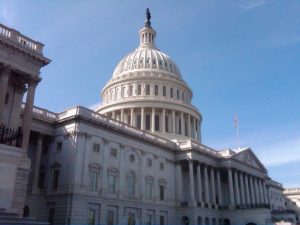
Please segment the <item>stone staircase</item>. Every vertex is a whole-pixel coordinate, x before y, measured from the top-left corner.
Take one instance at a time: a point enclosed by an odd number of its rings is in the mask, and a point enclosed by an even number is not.
[[[47,222],[41,222],[36,220],[35,218],[27,217],[26,218],[15,212],[10,212],[0,208],[0,225],[49,225],[49,223]]]

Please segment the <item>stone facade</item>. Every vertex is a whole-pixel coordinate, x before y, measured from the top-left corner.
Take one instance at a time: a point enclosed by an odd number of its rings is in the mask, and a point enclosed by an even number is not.
[[[79,106],[68,109],[60,113],[55,113],[33,106],[34,91],[38,82],[39,68],[51,62],[42,55],[41,44],[26,38],[21,51],[31,47],[34,61],[32,69],[21,74],[14,67],[26,60],[22,58],[11,59],[7,66],[6,57],[0,58],[2,66],[0,80],[0,98],[0,109],[1,120],[5,127],[20,128],[23,132],[22,144],[12,146],[2,140],[0,147],[0,182],[0,194],[5,201],[0,202],[0,209],[10,210],[15,209],[20,214],[24,207],[24,215],[54,224],[200,224],[210,225],[247,224],[268,224],[272,222],[272,208],[280,205],[273,197],[274,193],[282,195],[283,188],[268,176],[267,170],[250,148],[218,151],[202,144],[201,135],[202,114],[191,104],[192,91],[184,81],[177,66],[168,56],[157,49],[155,45],[155,31],[148,20],[140,31],[140,46],[121,61],[115,70],[112,78],[103,89],[102,94],[103,102],[96,111]],[[8,78],[8,71],[14,71],[13,76],[25,76],[22,91],[15,101],[5,99],[15,88],[14,79]],[[9,42],[15,31],[3,26],[1,40]],[[27,100],[23,107],[20,101],[23,94],[27,87]],[[9,50],[8,44],[1,46],[0,52],[3,56]],[[290,206],[282,205],[286,210]],[[25,36],[20,36],[19,41]]]

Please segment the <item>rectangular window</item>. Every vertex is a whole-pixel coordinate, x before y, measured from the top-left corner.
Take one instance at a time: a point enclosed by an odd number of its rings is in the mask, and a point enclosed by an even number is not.
[[[166,114],[165,119],[165,126],[166,132],[169,132],[169,124],[168,117]]]
[[[151,159],[147,159],[147,165],[148,167],[152,167],[152,160]]]
[[[147,214],[146,219],[146,225],[152,225],[152,215],[151,214]]]
[[[173,88],[171,86],[170,91],[170,98],[173,98]]]
[[[116,176],[113,174],[109,174],[108,177],[109,189],[109,193],[111,194],[115,194],[116,192]]]
[[[133,94],[133,85],[130,85],[129,90],[129,96],[132,96]]]
[[[152,195],[153,183],[149,180],[150,181],[146,180],[145,187],[146,195],[146,199],[150,200],[152,199]]]
[[[139,83],[138,88],[137,94],[140,95],[141,95],[141,83],[140,85]]]
[[[58,143],[57,141],[56,148],[56,152],[61,152],[62,150],[62,143],[60,140]]]
[[[90,183],[89,181],[90,185],[89,187],[90,191],[97,191],[98,176],[98,172],[94,171],[90,171],[89,177]]]
[[[158,93],[158,85],[155,85],[155,94],[157,97]]]
[[[128,185],[127,184],[128,197],[129,197],[133,198],[135,194],[135,179],[133,175],[131,175],[127,177],[128,181],[127,179]]]
[[[165,219],[163,215],[160,215],[160,225],[165,225]]]
[[[136,221],[135,220],[135,214],[133,213],[129,213],[128,216],[128,225],[135,225]]]
[[[49,210],[48,221],[50,225],[54,225],[54,220],[55,212],[55,208],[50,208]]]
[[[166,97],[166,86],[163,86],[163,96]]]
[[[39,175],[38,186],[40,189],[44,189],[44,187],[45,173],[43,172],[42,171]]]
[[[160,170],[164,170],[164,163],[162,162],[160,162]]]
[[[146,127],[145,125],[146,130],[150,130],[150,116],[148,113],[146,116]]]
[[[136,117],[136,127],[140,129],[141,129],[141,116],[139,113]]]
[[[7,105],[9,102],[9,93],[7,92],[5,96],[5,104]]]
[[[58,170],[54,170],[53,173],[52,186],[52,190],[57,190],[58,186],[59,178],[60,171]]]
[[[179,99],[180,93],[178,89],[177,92],[177,99]]]
[[[111,150],[111,155],[112,157],[116,157],[117,155],[117,149],[113,148]]]
[[[91,208],[89,208],[88,215],[88,225],[95,225],[96,211],[95,209]]]
[[[93,146],[93,151],[99,153],[100,151],[100,144],[94,143]]]
[[[159,118],[160,120],[159,115],[155,115],[155,131],[159,131],[160,127],[159,128],[160,123]]]
[[[110,225],[114,225],[114,211],[110,210],[108,212],[107,224]]]
[[[164,201],[164,185],[160,185],[159,187],[160,193],[160,200],[163,201]]]

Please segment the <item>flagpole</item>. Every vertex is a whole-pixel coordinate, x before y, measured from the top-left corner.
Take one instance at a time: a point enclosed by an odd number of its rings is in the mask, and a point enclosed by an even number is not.
[[[237,113],[235,113],[235,125],[236,131],[237,141],[237,145],[239,151],[240,149],[240,142],[239,133],[238,118]]]

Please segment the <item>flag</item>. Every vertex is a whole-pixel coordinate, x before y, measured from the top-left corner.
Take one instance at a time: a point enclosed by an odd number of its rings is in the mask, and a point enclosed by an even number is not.
[[[234,120],[234,127],[237,128],[238,126],[238,120],[237,113],[235,113]]]

